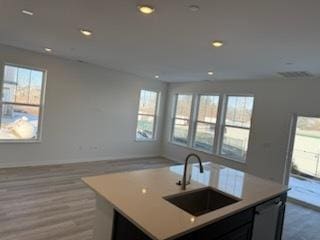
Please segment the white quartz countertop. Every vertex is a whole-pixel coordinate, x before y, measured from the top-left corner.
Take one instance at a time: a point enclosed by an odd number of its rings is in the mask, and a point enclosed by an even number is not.
[[[117,173],[83,178],[83,181],[117,210],[153,239],[158,240],[172,239],[236,213],[279,195],[288,190],[287,186],[281,185],[277,183],[259,178],[246,173],[223,166],[207,162],[203,164],[205,172],[200,174],[198,164],[193,164],[190,168],[192,172],[192,177],[191,184],[187,186],[187,190],[183,191],[180,186],[176,185],[176,182],[181,179],[183,172],[183,165],[161,168]],[[186,212],[167,201],[163,197],[201,188],[208,186],[241,199],[239,202],[227,206],[200,216],[196,217]]]

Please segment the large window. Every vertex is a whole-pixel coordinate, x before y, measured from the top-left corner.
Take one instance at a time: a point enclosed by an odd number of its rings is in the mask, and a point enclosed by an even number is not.
[[[196,129],[194,138],[193,147],[197,148],[201,150],[212,152],[213,150],[215,134],[215,130],[217,119],[218,108],[219,102],[219,96],[200,95],[199,97],[198,112],[196,122]]]
[[[225,118],[222,125],[223,129],[223,139],[221,147],[220,154],[227,157],[244,161],[246,159],[246,155],[248,146],[249,136],[251,125],[251,119],[253,107],[254,98],[249,96],[228,96],[227,98]]]
[[[176,94],[175,114],[173,118],[173,126],[172,137],[172,141],[179,144],[186,145],[188,144],[189,134],[189,129],[191,113],[192,101],[192,95],[186,95],[178,94],[177,96]]]
[[[140,94],[140,98],[138,116],[136,134],[136,139],[139,140],[154,140],[155,138],[156,126],[157,114],[157,110],[159,95],[158,93],[153,91],[141,90]]]
[[[251,124],[251,119],[253,107],[254,97],[250,96],[239,96],[223,95],[223,98],[218,95],[188,95],[176,94],[175,110],[173,116],[173,124],[171,138],[172,142],[202,151],[222,156],[231,159],[244,162],[246,160]]]
[[[45,73],[39,70],[9,65],[4,65],[4,74],[2,83],[0,87],[2,96],[0,103],[1,116],[0,119],[0,141],[34,141],[40,139],[40,130],[41,114],[43,111],[43,97]]]

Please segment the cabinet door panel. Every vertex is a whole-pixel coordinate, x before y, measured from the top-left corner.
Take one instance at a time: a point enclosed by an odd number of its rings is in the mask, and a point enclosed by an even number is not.
[[[251,236],[251,234],[252,224],[248,224],[226,235],[221,238],[218,239],[220,240],[250,240]]]
[[[114,240],[152,240],[146,235],[138,228],[128,220],[120,214],[117,212],[115,212],[114,217],[113,239]]]
[[[286,206],[285,202],[279,209],[278,221],[277,225],[278,227],[276,233],[276,240],[281,240],[282,238],[283,226],[284,222],[284,218]]]
[[[193,233],[189,234],[188,234],[181,237],[174,239],[177,240],[197,240],[196,235]]]
[[[197,238],[197,239],[202,240],[213,240],[218,239],[222,236],[224,236],[229,233],[237,229],[246,224],[251,223],[252,223],[254,214],[254,210],[253,209],[249,209],[244,211],[227,218],[220,221],[212,224],[199,230],[196,232]]]

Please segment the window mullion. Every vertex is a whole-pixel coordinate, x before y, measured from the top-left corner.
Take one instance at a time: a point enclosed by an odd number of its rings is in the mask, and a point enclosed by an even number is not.
[[[171,120],[171,129],[169,139],[169,141],[173,141],[174,136],[175,122],[176,118],[174,116]]]
[[[2,122],[2,112],[3,104],[1,100],[0,103],[0,128],[1,130]]]
[[[214,150],[216,154],[220,154],[222,145],[224,128],[224,124],[226,116],[227,101],[227,97],[226,95],[222,95],[220,98],[218,110],[218,116],[216,125],[215,129],[217,134],[214,141]]]
[[[15,87],[15,93],[14,100],[16,103],[17,99],[17,94],[16,93],[18,92],[19,78],[19,74],[20,70],[18,69],[17,68],[16,77],[16,83],[17,83]]]
[[[153,119],[153,133],[152,138],[155,139],[156,139],[156,128],[157,122],[156,124],[157,120],[157,116],[158,102],[158,94],[157,92],[156,99],[154,112]]]
[[[171,129],[169,139],[169,141],[173,141],[175,125],[176,114],[177,106],[178,98],[178,94],[175,94],[174,99],[173,111],[171,117],[172,115],[171,122]]]
[[[189,125],[188,142],[188,146],[192,148],[193,146],[194,139],[196,128],[196,123],[198,111],[199,103],[198,98],[199,100],[199,95],[195,94],[193,96],[191,108],[190,118]]]
[[[236,128],[240,129],[249,130],[252,128],[248,127],[250,128],[246,127],[238,126],[236,125],[224,124],[225,127]]]
[[[25,103],[13,102],[12,102],[5,101],[1,102],[1,104],[14,105],[24,106],[31,107],[40,107],[38,108],[42,107],[42,105],[36,104],[29,104]]]
[[[4,80],[4,68],[5,66],[2,62],[0,65],[0,77],[1,75],[0,84],[0,128],[1,130],[2,116],[2,112],[3,104],[2,100],[3,96]]]
[[[148,114],[138,113],[138,115],[146,116],[153,117],[156,115],[150,114]]]
[[[196,122],[199,123],[207,124],[216,125],[216,123],[214,122],[209,122],[203,121],[196,119]]]

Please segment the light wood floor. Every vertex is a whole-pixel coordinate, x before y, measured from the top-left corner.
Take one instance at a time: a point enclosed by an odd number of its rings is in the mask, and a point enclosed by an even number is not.
[[[95,198],[94,193],[81,182],[80,178],[84,176],[89,176],[112,172],[148,168],[167,166],[173,163],[169,161],[161,158],[147,159],[112,161],[58,165],[54,166],[32,167],[5,169],[0,169],[0,240],[92,240],[94,212],[95,208]],[[284,232],[284,236],[283,240],[320,240],[320,213],[292,204],[288,204]]]
[[[128,160],[114,161],[104,161],[89,163],[69,164],[53,166],[0,169],[0,240],[92,240],[93,228],[93,222],[95,206],[95,196],[93,192],[81,182],[80,178],[84,176],[90,176],[119,171],[160,167],[172,164],[170,161],[159,158],[151,159]]]

